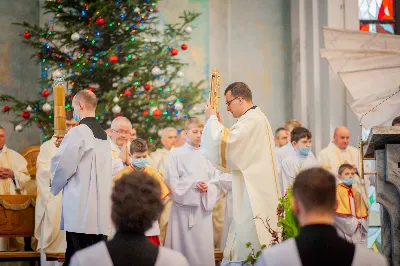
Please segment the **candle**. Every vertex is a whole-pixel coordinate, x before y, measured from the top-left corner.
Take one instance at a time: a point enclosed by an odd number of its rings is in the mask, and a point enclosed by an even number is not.
[[[65,90],[64,86],[60,83],[59,83],[53,88],[54,102],[54,133],[55,137],[59,138],[63,138],[65,136],[66,132],[66,122],[65,101]]]

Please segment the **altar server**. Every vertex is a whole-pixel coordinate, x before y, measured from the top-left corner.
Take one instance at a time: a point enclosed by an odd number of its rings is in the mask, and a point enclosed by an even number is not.
[[[176,149],[170,154],[166,171],[165,179],[170,186],[172,194],[173,203],[165,241],[165,246],[182,253],[188,259],[190,266],[210,266],[215,265],[213,238],[212,211],[217,201],[219,192],[218,181],[219,173],[205,157],[200,152],[200,145],[203,128],[203,123],[199,118],[191,117],[185,122],[186,142],[182,147]]]
[[[51,169],[52,174],[51,183],[51,193],[56,196],[63,190],[61,223],[60,228],[66,232],[67,247],[65,257],[65,265],[69,265],[70,259],[75,252],[102,240],[106,240],[111,231],[111,220],[110,213],[112,182],[112,154],[109,140],[106,133],[97,121],[95,115],[97,100],[95,94],[87,90],[81,90],[74,97],[72,103],[74,119],[81,124],[75,127],[68,132],[52,160]]]
[[[52,157],[56,154],[57,150],[55,143],[57,137],[54,137],[40,145],[40,151],[37,160],[37,168],[36,179],[38,191],[37,196],[35,210],[35,237],[38,241],[37,249],[41,252],[41,265],[57,265],[57,262],[46,261],[45,252],[57,252],[64,253],[66,249],[66,239],[65,232],[60,229],[60,225],[62,202],[62,195],[53,196],[50,192],[50,184],[51,174],[50,167]],[[66,111],[66,132],[67,132],[79,123],[73,119],[72,111]]]
[[[358,244],[363,246],[367,246],[368,222],[368,202],[365,202],[358,189],[352,185],[355,183],[355,168],[349,164],[344,164],[339,167],[338,174],[338,178],[340,182],[337,186],[336,192],[337,198],[337,205],[335,219],[335,226],[337,229],[339,236],[354,244]]]
[[[26,194],[24,189],[26,184],[30,179],[30,176],[27,169],[27,162],[25,158],[14,150],[10,149],[6,146],[6,132],[4,128],[0,126],[0,195],[5,195]],[[0,237],[0,251],[16,251],[20,250],[24,246],[20,242],[16,238]]]

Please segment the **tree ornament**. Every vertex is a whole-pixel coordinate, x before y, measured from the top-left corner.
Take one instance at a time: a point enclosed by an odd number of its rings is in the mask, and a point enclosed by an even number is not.
[[[109,120],[105,123],[109,126],[113,123],[111,122],[113,121]]]
[[[150,112],[153,112],[158,109],[158,108],[154,106],[150,108]]]
[[[158,132],[158,136],[161,137],[163,133],[163,130],[159,130]]]
[[[112,84],[112,87],[116,88],[117,86],[118,88],[119,83],[116,82]]]
[[[187,48],[188,48],[186,44],[182,44],[181,47],[182,50],[187,50]]]
[[[113,99],[114,104],[115,103],[118,103],[119,101],[119,99],[116,95]]]
[[[140,76],[140,72],[139,71],[135,71],[137,72],[134,72],[134,76],[139,77]]]
[[[128,89],[126,91],[125,89],[124,95],[127,97],[131,96],[132,92]]]
[[[157,109],[157,111],[156,109],[153,113],[152,111],[154,117],[158,118],[162,116],[162,112],[161,111]]]
[[[178,54],[178,50],[174,48],[171,49],[171,54],[172,56],[176,56]]]
[[[3,108],[3,112],[8,112],[10,109],[11,108],[7,105],[6,104]]]
[[[80,34],[76,32],[71,35],[71,40],[74,41],[78,41],[80,38]]]
[[[119,59],[117,55],[112,55],[109,60],[110,63],[114,63],[118,62]]]
[[[30,39],[31,35],[28,31],[26,31],[23,36],[25,39]]]
[[[147,91],[151,90],[151,88],[150,84],[145,84],[144,87],[145,90]]]
[[[184,109],[183,108],[183,104],[180,102],[176,102],[174,105],[174,109],[179,111],[180,110]]]
[[[153,75],[159,75],[161,73],[161,69],[159,67],[155,66],[152,70],[153,71],[151,71]]]
[[[192,33],[192,28],[193,27],[189,26],[185,28],[185,32],[188,34]]]
[[[51,111],[52,108],[50,104],[46,102],[42,107],[42,110],[47,113],[47,112]]]
[[[148,110],[144,110],[143,112],[142,110],[142,115],[144,116],[148,116],[149,115],[149,111]]]
[[[32,110],[32,108],[29,104],[26,109],[27,112],[31,112]]]
[[[62,72],[61,71],[57,69],[58,70],[55,70],[52,74],[53,79],[59,78],[62,77]]]
[[[94,88],[90,87],[86,88],[87,91],[88,89],[89,91],[94,92]]]
[[[117,104],[112,108],[112,112],[115,114],[119,114],[121,111],[121,107]]]
[[[19,124],[15,127],[15,131],[17,132],[21,132],[23,130],[23,126],[20,124]]]
[[[30,113],[26,111],[22,112],[21,116],[25,119],[29,119],[30,115]]]
[[[42,91],[42,96],[44,97],[48,97],[50,94],[48,90],[46,89]]]
[[[177,77],[181,78],[184,77],[184,73],[182,71],[178,71],[177,73]]]
[[[139,13],[140,11],[140,10],[137,6],[134,10],[135,13]]]
[[[164,110],[165,108],[165,104],[160,104],[159,107],[160,110]]]
[[[96,24],[100,25],[104,25],[105,21],[104,18],[100,17],[96,19]]]

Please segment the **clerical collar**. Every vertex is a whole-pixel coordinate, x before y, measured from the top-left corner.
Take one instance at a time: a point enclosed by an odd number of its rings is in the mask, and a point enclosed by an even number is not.
[[[244,112],[246,113],[242,114],[244,115],[250,110],[256,109],[258,107],[254,105],[255,106],[253,106]]]
[[[96,118],[94,117],[86,117],[82,119],[81,119],[79,123],[81,124],[86,122],[89,121],[96,121]]]

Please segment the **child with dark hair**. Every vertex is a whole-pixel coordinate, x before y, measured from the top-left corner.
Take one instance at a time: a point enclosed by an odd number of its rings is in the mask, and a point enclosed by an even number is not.
[[[360,192],[358,188],[354,185],[356,181],[355,178],[356,171],[352,165],[348,164],[342,164],[339,168],[338,173],[339,185],[338,183],[336,192],[337,198],[337,205],[335,219],[335,226],[337,229],[339,235],[351,243],[366,246],[367,242],[368,224],[368,204]]]
[[[301,171],[310,168],[319,166],[315,157],[311,152],[311,148],[312,136],[311,132],[307,129],[303,127],[295,127],[291,133],[291,139],[293,147],[294,147],[295,153],[290,156],[286,157],[282,162],[281,169],[282,191],[283,195],[289,187],[293,185],[294,179]]]

